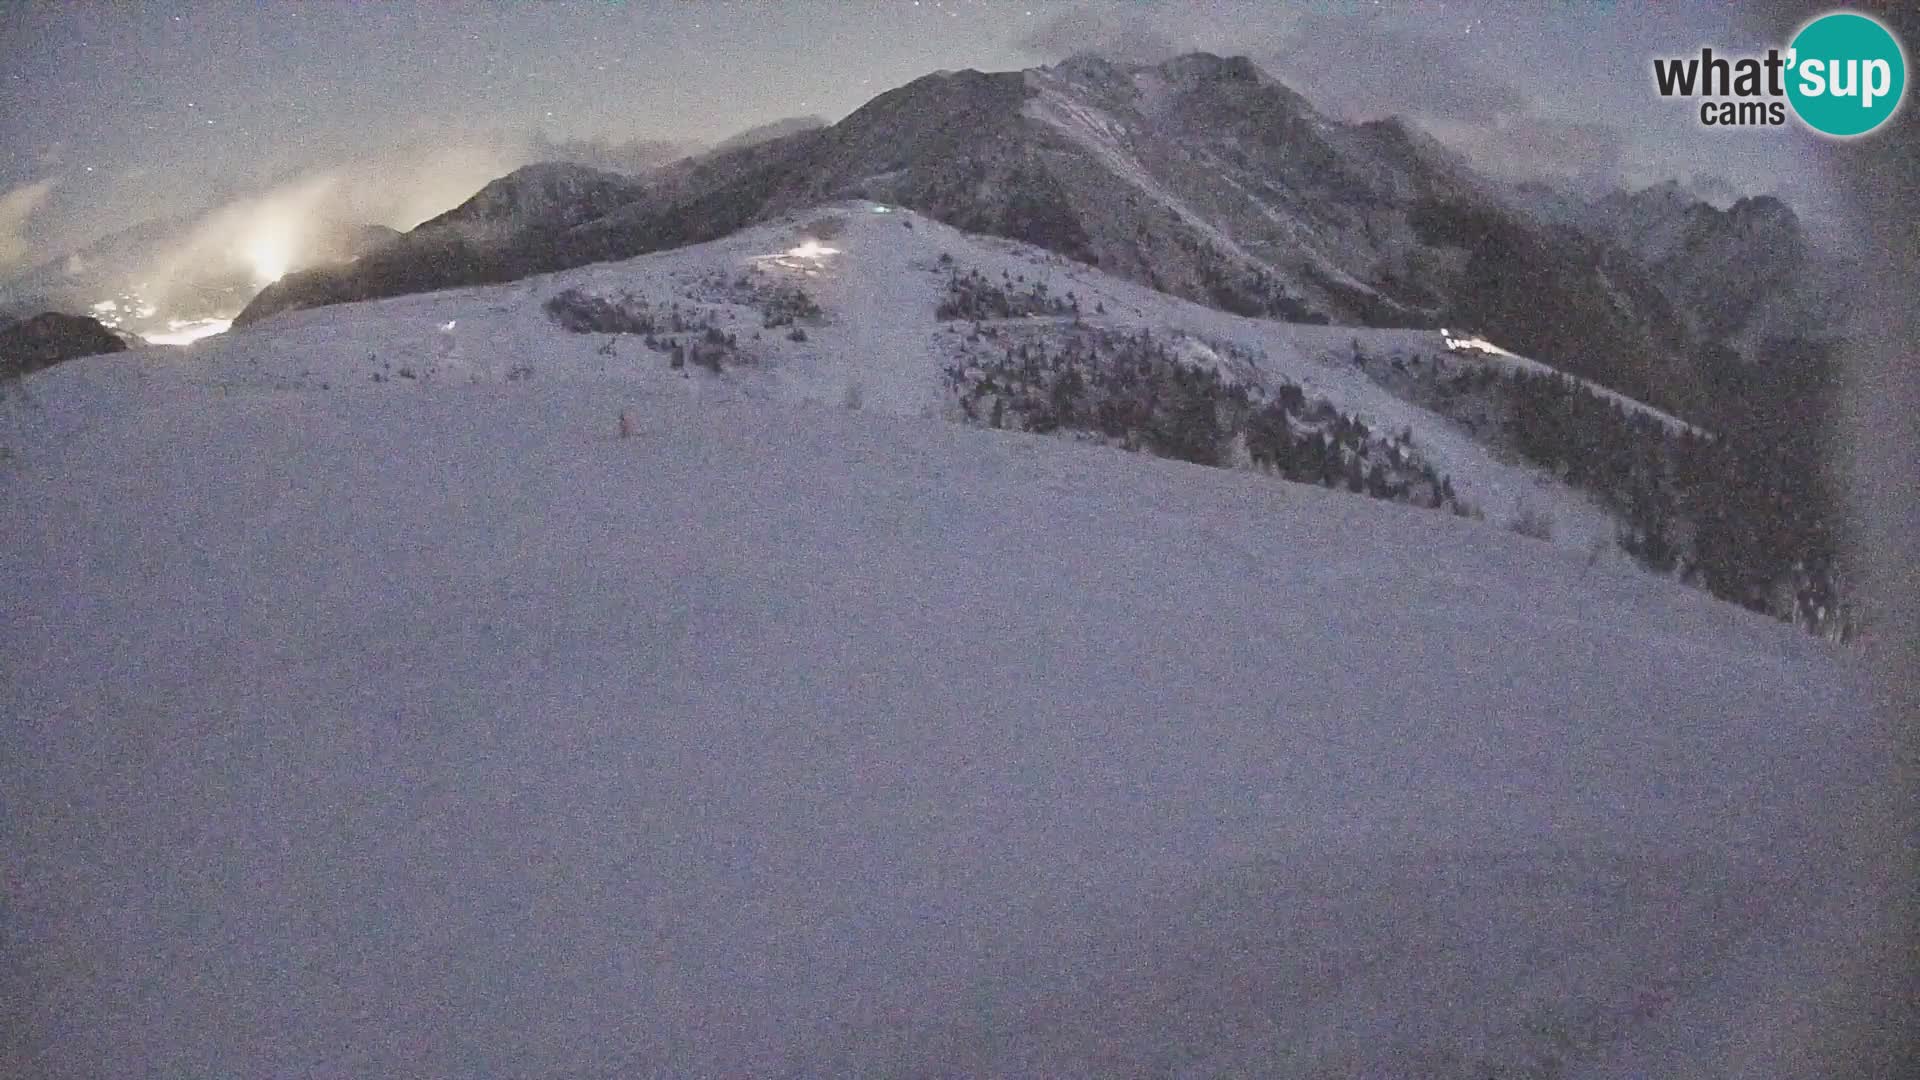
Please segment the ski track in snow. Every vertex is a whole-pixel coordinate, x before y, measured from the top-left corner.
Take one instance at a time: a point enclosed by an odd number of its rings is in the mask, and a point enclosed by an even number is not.
[[[1326,356],[1357,335],[1430,348],[1431,334],[1276,326],[1187,306],[1018,249],[853,206],[818,266],[792,270],[827,310],[804,344],[766,330],[758,369],[684,379],[638,345],[558,332],[539,306],[566,285],[657,294],[794,246],[820,212],[695,249],[500,286],[291,314],[187,349],[89,358],[31,376],[4,414],[4,656],[0,658],[6,957],[0,1071],[13,1075],[1302,1075],[1439,1076],[1683,1075],[1688,1054],[1717,1044],[1764,1074],[1816,1027],[1794,1004],[1852,970],[1840,913],[1891,888],[1850,837],[1883,757],[1848,657],[1787,628],[1652,577],[1441,514],[1056,439],[935,424],[941,250],[991,276],[1016,265],[1129,322],[1262,346],[1272,369],[1415,441],[1475,496],[1532,483]],[[862,384],[863,412],[839,407],[850,382]]]

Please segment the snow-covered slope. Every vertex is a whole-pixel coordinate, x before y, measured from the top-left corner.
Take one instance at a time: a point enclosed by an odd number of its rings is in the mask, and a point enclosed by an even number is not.
[[[1674,432],[1690,431],[1696,434],[1711,436],[1710,432],[1663,411],[1589,380],[1567,375],[1546,364],[1520,356],[1483,338],[1453,332],[1441,328],[1442,342],[1448,352],[1474,361],[1492,364],[1505,369],[1534,374],[1564,377],[1610,402],[1618,404],[1625,410],[1657,420],[1663,427]]]
[[[200,343],[182,365],[191,378],[229,385],[316,386],[359,385],[407,371],[424,384],[612,377],[673,386],[689,394],[735,394],[838,404],[855,395],[865,407],[905,415],[939,415],[945,404],[940,375],[970,331],[970,323],[934,320],[951,274],[975,269],[993,281],[1045,282],[1053,295],[1076,294],[1087,324],[1183,336],[1196,363],[1211,363],[1209,342],[1252,351],[1259,363],[1228,372],[1240,382],[1269,388],[1290,380],[1384,432],[1413,428],[1419,453],[1495,521],[1531,506],[1556,519],[1555,542],[1587,552],[1611,548],[1617,525],[1609,514],[1536,469],[1503,461],[1453,425],[1382,390],[1349,362],[1354,344],[1387,357],[1451,356],[1446,333],[1434,331],[1331,327],[1238,317],[1109,277],[1093,268],[1023,244],[966,234],[903,209],[865,202],[846,202],[798,212],[712,243],[490,287],[281,314],[270,323],[276,363],[264,365],[255,339],[239,334]],[[737,337],[740,359],[721,380],[687,381],[630,336],[602,355],[608,336],[565,335],[542,310],[544,302],[569,288],[604,297],[635,296],[663,317],[673,305]],[[825,311],[804,342],[791,342],[786,329],[762,326],[768,294],[791,286],[806,290]],[[1049,320],[1017,320],[1011,329],[1025,333]]]
[[[1293,374],[1390,424],[1424,418],[1318,354],[1352,334],[1232,319],[869,207],[848,206],[687,252],[497,287],[298,313],[185,349],[88,358],[33,375],[7,401],[0,483],[0,796],[5,803],[0,1071],[10,1075],[1181,1075],[1558,1076],[1608,1068],[1671,1076],[1704,1046],[1748,1055],[1760,1075],[1810,1075],[1795,1058],[1847,1039],[1844,992],[1868,993],[1843,913],[1872,909],[1888,887],[1849,837],[1858,820],[1890,820],[1870,787],[1888,753],[1867,730],[1849,663],[1818,642],[1689,590],[1452,516],[1056,439],[930,423],[943,325],[874,316],[938,298],[940,253],[1054,279],[1112,315],[1263,346],[1260,369]],[[560,288],[742,296],[801,280],[825,310],[802,342],[759,328],[749,304],[706,304],[758,359],[684,377],[637,343],[559,332],[540,308]],[[1436,430],[1415,437],[1473,483],[1526,483]]]

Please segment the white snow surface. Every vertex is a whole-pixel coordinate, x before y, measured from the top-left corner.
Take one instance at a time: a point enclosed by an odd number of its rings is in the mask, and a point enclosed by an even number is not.
[[[1016,262],[1126,319],[1263,345],[1272,366],[1434,449],[1460,484],[1528,483],[1351,372],[1317,359],[1356,332],[1249,322],[1168,300],[1030,252],[853,205],[680,252],[505,286],[303,312],[195,345],[88,358],[29,376],[0,425],[0,638],[0,932],[0,1074],[28,1076],[1811,1075],[1859,1033],[1853,1007],[1875,995],[1859,927],[1893,887],[1855,829],[1892,815],[1855,665],[1823,643],[1664,581],[1442,514],[1051,438],[966,429],[932,420],[941,326],[878,312],[932,311],[942,249],[994,276]],[[634,343],[560,333],[538,307],[564,285],[659,293],[794,247],[809,230],[840,253],[794,268],[828,312],[804,344],[767,330],[760,369],[683,378]]]
[[[534,367],[533,379],[607,379],[648,386],[674,384],[684,393],[840,403],[855,391],[868,411],[935,416],[943,404],[939,375],[969,323],[933,321],[950,268],[976,269],[997,282],[1004,272],[1047,282],[1052,295],[1076,294],[1089,323],[1124,329],[1147,328],[1243,345],[1264,357],[1260,369],[1232,371],[1237,380],[1269,388],[1290,379],[1384,432],[1416,431],[1415,448],[1493,521],[1507,523],[1527,507],[1548,513],[1555,523],[1554,543],[1625,564],[1613,542],[1619,525],[1612,514],[1536,467],[1499,459],[1458,427],[1385,391],[1348,364],[1353,344],[1390,356],[1450,356],[1442,332],[1292,324],[1238,317],[1112,278],[1085,265],[1012,241],[968,235],[898,208],[876,214],[876,203],[846,203],[802,212],[709,244],[497,286],[456,290],[281,314],[258,329],[273,336],[271,361],[250,335],[234,334],[201,342],[178,355],[193,379],[225,388],[355,386],[408,367],[422,384],[499,382],[521,364]],[[540,308],[545,299],[571,286],[606,297],[628,293],[649,298],[660,311],[674,300],[691,309],[694,296],[762,362],[738,368],[720,383],[688,384],[633,340],[620,341],[613,358],[596,352],[607,338],[560,333]],[[805,288],[827,310],[826,326],[806,326],[807,342],[789,342],[784,328],[761,329],[758,308],[724,301],[704,280],[733,281],[746,272],[760,285],[786,282]],[[788,254],[815,239],[837,254],[802,259]],[[1532,364],[1511,354],[1489,362]]]

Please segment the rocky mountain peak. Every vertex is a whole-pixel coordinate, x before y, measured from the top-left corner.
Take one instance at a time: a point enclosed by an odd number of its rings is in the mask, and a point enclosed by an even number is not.
[[[1783,201],[1772,195],[1746,196],[1735,202],[1726,212],[1731,224],[1737,227],[1754,229],[1765,228],[1798,233],[1802,228],[1797,214]]]
[[[1274,82],[1245,55],[1224,57],[1208,52],[1196,51],[1169,59],[1158,66],[1158,70],[1170,78],[1195,83],[1261,84]]]
[[[1117,81],[1125,78],[1133,70],[1131,66],[1118,63],[1096,52],[1079,52],[1046,69],[1062,77],[1084,82]]]
[[[466,230],[513,229],[529,227],[568,227],[603,215],[638,196],[644,185],[626,175],[571,162],[541,162],[528,165],[491,182],[460,205],[418,227],[426,232],[444,229]]]

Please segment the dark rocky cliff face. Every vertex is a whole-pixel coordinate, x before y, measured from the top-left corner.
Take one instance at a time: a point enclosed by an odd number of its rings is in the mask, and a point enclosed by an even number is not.
[[[24,319],[0,325],[0,377],[18,376],[82,356],[125,351],[127,343],[93,318],[53,312],[46,312]]]
[[[492,182],[458,206],[417,226],[415,233],[461,232],[480,238],[495,230],[503,236],[534,228],[564,228],[600,217],[639,196],[646,188],[637,180],[628,176],[583,165],[558,162],[546,162],[526,166]]]

